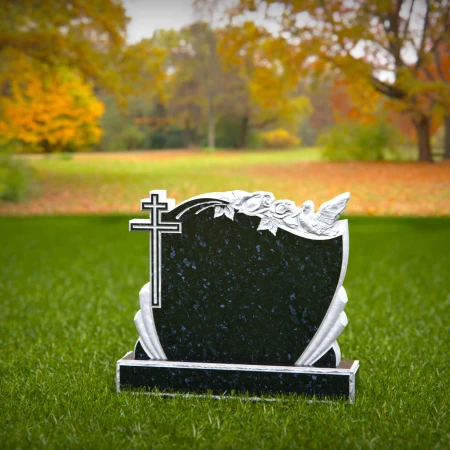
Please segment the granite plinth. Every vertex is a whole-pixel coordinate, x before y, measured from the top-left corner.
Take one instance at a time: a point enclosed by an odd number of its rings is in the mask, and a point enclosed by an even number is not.
[[[241,364],[227,364],[175,361],[135,360],[134,352],[130,352],[117,362],[117,390],[156,389],[162,394],[194,392],[198,395],[207,393],[211,395],[232,395],[232,393],[245,393],[257,397],[270,394],[302,394],[313,395],[317,397],[346,397],[352,402],[355,398],[359,361],[344,361],[336,368],[261,365]]]

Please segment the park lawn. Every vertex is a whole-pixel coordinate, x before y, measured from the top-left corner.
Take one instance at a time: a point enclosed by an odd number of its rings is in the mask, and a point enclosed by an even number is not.
[[[1,352],[0,407],[0,442],[2,448],[232,448],[321,448],[450,448],[449,310],[450,306],[450,218],[400,218],[354,217],[350,219],[350,262],[345,284],[350,299],[346,309],[350,324],[339,339],[344,359],[360,359],[360,385],[355,404],[343,400],[321,403],[298,397],[283,397],[279,403],[227,399],[169,398],[115,392],[115,362],[131,349],[137,337],[132,320],[138,307],[138,291],[148,279],[148,236],[127,232],[129,216],[1,218],[0,223],[1,284],[0,337]]]
[[[433,216],[450,215],[450,163],[386,162],[323,162],[318,148],[302,148],[293,150],[259,151],[219,151],[213,154],[183,151],[77,154],[70,159],[64,155],[23,157],[36,169],[39,179],[40,192],[19,205],[0,201],[0,215],[85,214],[135,213],[138,209],[139,199],[147,196],[150,189],[166,189],[169,195],[179,202],[201,193],[239,189],[251,192],[259,190],[272,191],[278,199],[285,198],[293,200],[300,204],[307,199],[315,200],[316,206],[342,192],[351,191],[352,197],[346,213],[360,215],[380,215]]]

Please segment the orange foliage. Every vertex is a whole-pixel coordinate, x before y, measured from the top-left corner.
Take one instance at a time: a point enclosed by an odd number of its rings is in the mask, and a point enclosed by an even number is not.
[[[381,94],[374,90],[360,79],[339,78],[334,83],[330,96],[333,108],[334,119],[338,122],[345,120],[352,120],[366,124],[372,123],[379,118],[382,105]]]
[[[436,0],[417,2],[396,2],[385,0],[374,1],[322,0],[295,1],[290,0],[239,0],[232,12],[231,20],[235,18],[243,19],[247,13],[274,4],[282,8],[281,18],[277,21],[280,29],[279,34],[289,41],[299,43],[296,68],[310,70],[317,77],[322,77],[327,66],[356,83],[363,80],[363,84],[356,91],[361,98],[356,109],[350,106],[343,115],[356,116],[363,121],[370,120],[373,105],[377,103],[375,91],[392,100],[398,110],[410,116],[420,137],[419,159],[428,161],[432,160],[430,146],[430,118],[438,112],[441,116],[448,111],[450,104],[450,80],[444,81],[445,76],[435,77],[427,81],[421,79],[420,72],[429,69],[430,60],[434,58],[437,66],[443,55],[449,55],[449,13],[448,2]],[[390,72],[394,79],[386,80],[377,77],[385,71]],[[441,66],[443,74],[445,68]]]
[[[312,199],[317,206],[341,192],[350,191],[352,196],[345,213],[351,214],[440,216],[450,214],[450,164],[445,162],[433,164],[426,163],[352,162],[291,162],[256,164],[242,164],[242,154],[234,152],[218,152],[207,157],[211,165],[202,169],[202,176],[180,183],[177,177],[166,177],[166,186],[171,195],[180,202],[193,196],[213,190],[216,186],[223,190],[235,189],[237,184],[244,190],[255,191],[264,186],[265,190],[272,191],[279,198],[289,198],[300,204],[306,199]],[[148,186],[148,178],[136,176],[136,166],[144,173],[151,173],[157,163],[162,170],[170,170],[172,161],[178,165],[198,164],[197,160],[205,158],[205,154],[179,151],[171,152],[154,152],[150,153],[78,154],[74,156],[76,171],[70,169],[63,177],[56,171],[48,171],[42,182],[42,195],[19,204],[6,202],[0,203],[0,215],[73,214],[93,213],[98,214],[118,212],[135,214],[136,200]],[[109,173],[114,165],[118,163],[123,167],[129,166],[129,171],[118,180],[114,177],[101,175]],[[102,181],[99,185],[99,174]]]
[[[434,111],[436,118],[434,128],[442,122],[443,115],[449,115],[450,105],[450,43],[442,39],[436,46],[434,51],[426,55],[425,61],[423,67],[419,70],[418,75],[420,81],[419,90],[419,95],[431,104],[431,107]]]
[[[368,83],[361,79],[340,78],[335,80],[329,97],[333,108],[333,117],[336,122],[340,122],[349,120],[367,124],[373,123],[382,120],[384,120],[393,125],[411,142],[415,142],[417,137],[411,116],[404,111],[404,105],[389,99],[376,91]],[[432,117],[430,128],[431,136],[439,129],[439,121],[436,117]],[[420,107],[425,110],[425,106],[421,103]]]
[[[11,95],[0,99],[0,136],[7,141],[15,140],[22,142],[24,151],[71,151],[84,149],[99,142],[101,135],[101,131],[98,121],[104,110],[103,104],[94,97],[91,87],[74,74],[69,71],[62,69],[51,72],[43,70],[36,71],[30,69],[17,75],[11,83]]]

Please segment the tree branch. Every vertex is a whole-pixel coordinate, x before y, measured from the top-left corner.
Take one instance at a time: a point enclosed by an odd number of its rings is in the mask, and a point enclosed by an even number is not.
[[[425,74],[430,81],[434,81],[434,79],[431,72],[426,68],[424,68],[422,69]]]
[[[444,72],[442,68],[441,61],[439,53],[437,46],[436,47],[434,50],[434,54],[437,70],[440,77],[442,81],[446,82],[444,83],[449,83],[449,80],[447,80],[444,74]]]
[[[276,122],[278,119],[278,117],[274,117],[267,119],[259,123],[254,123],[250,126],[253,128],[260,129],[265,127],[266,126]]]
[[[371,82],[374,88],[379,92],[391,98],[399,99],[403,99],[407,96],[405,92],[402,90],[391,85],[385,83],[379,80],[373,76],[371,76]]]
[[[407,33],[409,28],[410,21],[412,14],[413,9],[415,1],[416,0],[412,0],[411,3],[410,9],[409,10],[409,14],[404,26],[402,34],[402,39],[405,39]]]
[[[416,70],[419,68],[423,60],[423,54],[425,43],[426,34],[428,26],[429,20],[429,10],[430,12],[429,0],[425,0],[426,10],[424,19],[423,28],[420,44],[418,52],[417,59],[415,66]]]
[[[382,24],[387,38],[388,49],[394,58],[396,66],[397,67],[403,66],[404,64],[401,58],[402,40],[400,36],[400,11],[403,1],[399,0],[396,6],[395,11],[389,11],[385,19],[381,16],[383,20]],[[388,27],[385,23],[387,19],[389,23]],[[390,35],[394,35],[391,37]]]

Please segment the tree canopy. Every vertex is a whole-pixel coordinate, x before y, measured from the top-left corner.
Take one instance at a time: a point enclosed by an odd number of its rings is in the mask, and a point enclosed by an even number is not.
[[[89,79],[93,79],[110,89],[114,89],[119,79],[113,63],[121,53],[125,42],[126,26],[128,21],[122,2],[115,0],[69,0],[65,1],[43,0],[37,2],[30,0],[3,0],[2,5],[2,14],[0,14],[0,57],[2,66],[9,65],[21,54],[52,67],[62,66],[70,67]]]
[[[290,42],[296,43],[297,48],[295,62],[297,68],[319,74],[328,66],[351,79],[361,79],[366,86],[393,100],[397,108],[409,116],[416,129],[418,139],[420,160],[431,160],[430,133],[430,122],[438,104],[442,106],[442,101],[437,99],[444,99],[444,108],[448,111],[449,86],[447,80],[439,75],[438,70],[442,66],[450,31],[450,2],[446,0],[405,0],[368,2],[364,0],[349,2],[342,0],[297,2],[289,0],[241,0],[231,15],[235,17],[263,8],[270,17],[270,6],[276,4],[284,6],[283,13],[276,21],[280,29],[280,36]],[[431,80],[421,75],[432,66],[436,67],[436,75]]]
[[[335,123],[346,120],[363,123],[391,121],[409,137],[412,128],[417,138],[420,160],[432,160],[430,137],[438,127],[445,127],[445,155],[450,159],[450,0],[347,1],[237,0],[228,13],[219,0],[193,0],[198,21],[179,30],[156,30],[152,37],[132,44],[126,42],[127,15],[120,0],[69,0],[65,2],[20,0],[5,0],[0,18],[0,115],[2,139],[17,139],[34,151],[46,141],[55,150],[99,145],[99,125],[108,133],[101,143],[109,148],[204,146],[244,147],[262,144],[264,133],[276,131],[277,137],[290,135],[289,142],[298,142],[296,137],[303,137],[305,142],[314,143],[317,136]],[[265,14],[266,22],[251,20],[253,11]],[[99,101],[106,105],[106,116],[99,122],[102,110]],[[78,136],[64,141],[62,134],[69,135],[69,129]],[[86,135],[86,124],[92,122],[91,131]],[[35,138],[26,140],[31,128]],[[64,108],[71,108],[70,113],[64,114]]]
[[[85,150],[99,142],[101,135],[101,131],[98,121],[104,110],[104,105],[93,96],[92,87],[68,69],[58,68],[51,70],[36,63],[32,64],[24,63],[22,67],[22,72],[16,75],[10,86],[11,95],[0,97],[0,109],[3,113],[0,119],[0,135],[4,140],[22,143],[19,149],[29,151],[45,152]]]
[[[298,78],[289,71],[282,59],[271,63],[268,54],[273,56],[277,50],[270,35],[250,22],[242,28],[231,27],[215,30],[204,22],[198,22],[179,31],[159,31],[150,39],[141,42],[144,47],[162,55],[159,69],[146,75],[161,81],[157,83],[160,89],[147,90],[153,97],[156,112],[149,117],[138,117],[138,125],[148,124],[154,128],[174,126],[184,129],[185,145],[198,144],[202,130],[206,130],[208,147],[215,147],[217,125],[227,128],[227,122],[233,130],[231,146],[244,147],[248,141],[249,135],[253,130],[264,130],[279,126],[296,131],[300,123],[312,111],[307,97],[298,94]]]

